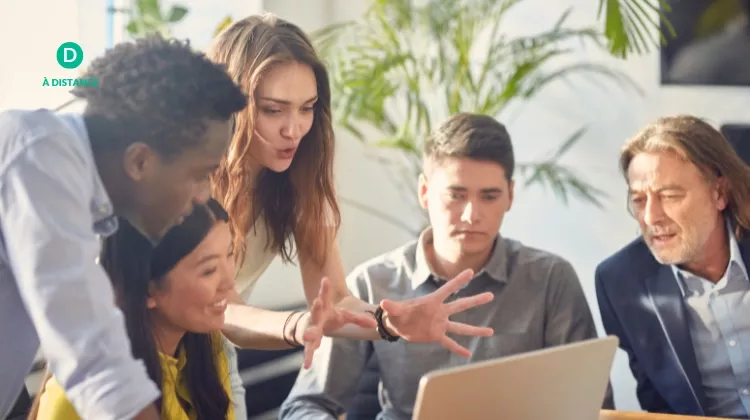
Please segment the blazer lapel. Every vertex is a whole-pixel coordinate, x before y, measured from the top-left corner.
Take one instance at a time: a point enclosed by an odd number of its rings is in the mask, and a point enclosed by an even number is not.
[[[740,253],[744,263],[747,269],[750,270],[750,233],[746,233],[745,239],[739,242]]]
[[[685,387],[684,391],[676,394],[685,399],[684,404],[692,400],[698,413],[704,413],[705,398],[701,389],[701,381],[687,319],[685,311],[685,306],[679,286],[671,267],[667,265],[661,265],[657,275],[650,278],[647,284],[650,297],[656,309],[662,329],[666,336],[675,358],[675,375],[685,379],[682,383]]]

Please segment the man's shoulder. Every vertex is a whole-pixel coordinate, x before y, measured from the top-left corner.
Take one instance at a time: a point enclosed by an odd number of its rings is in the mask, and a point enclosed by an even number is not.
[[[512,271],[521,274],[529,279],[535,280],[539,282],[560,281],[572,280],[579,281],[572,264],[567,259],[555,253],[545,250],[524,244],[518,240],[510,239],[505,239],[509,262],[511,266]]]
[[[513,258],[516,265],[537,265],[549,267],[560,265],[570,266],[569,261],[559,255],[549,251],[527,245],[517,240],[509,238],[502,239],[506,242],[509,255]]]
[[[11,109],[0,112],[0,130],[5,134],[38,134],[43,133],[52,128],[60,127],[62,122],[61,118],[55,113],[47,109],[40,109],[29,110],[17,109]]]
[[[356,275],[369,274],[391,274],[399,270],[406,265],[413,266],[417,245],[417,240],[413,240],[396,248],[373,257],[359,264],[352,270],[352,274]]]
[[[613,281],[625,274],[634,275],[638,277],[642,277],[650,271],[658,270],[659,264],[654,258],[651,252],[642,237],[635,239],[597,265],[596,270],[597,282],[604,282]]]
[[[48,138],[53,134],[75,136],[70,125],[66,123],[66,117],[59,115],[52,111],[45,109],[28,110],[12,109],[0,112],[0,167],[9,163],[25,150],[41,139]],[[65,141],[66,146],[76,147],[78,143],[71,141]]]

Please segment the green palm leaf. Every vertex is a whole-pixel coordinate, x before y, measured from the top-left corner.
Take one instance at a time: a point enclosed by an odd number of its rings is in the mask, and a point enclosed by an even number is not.
[[[641,54],[648,52],[651,48],[667,42],[667,36],[673,39],[676,35],[672,24],[666,19],[665,14],[671,11],[671,6],[667,0],[599,0],[598,17],[604,19],[604,34],[607,40],[610,52],[617,57],[626,58],[630,53]],[[664,24],[663,31],[660,23]]]
[[[602,31],[593,27],[572,27],[567,20],[571,10],[566,11],[551,28],[536,34],[512,38],[502,32],[502,27],[507,12],[523,0],[427,0],[419,3],[407,0],[372,0],[371,6],[361,19],[329,26],[313,33],[312,37],[329,68],[335,119],[338,126],[373,148],[388,150],[389,162],[388,174],[402,174],[402,183],[411,187],[421,168],[422,141],[432,129],[433,124],[457,112],[472,112],[500,116],[509,105],[531,99],[553,82],[574,75],[592,76],[640,92],[640,88],[624,74],[596,63],[578,61],[570,45],[584,43],[603,48],[608,46],[608,39]],[[561,163],[562,156],[581,139],[585,130],[579,130],[560,144],[547,159],[518,162],[520,182],[528,186],[537,185],[550,190],[564,203],[576,198],[600,207],[606,194],[588,182],[577,172]]]

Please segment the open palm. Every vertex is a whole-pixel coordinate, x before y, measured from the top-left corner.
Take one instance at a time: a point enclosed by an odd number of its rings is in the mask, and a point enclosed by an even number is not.
[[[433,293],[419,298],[403,301],[382,300],[381,306],[390,324],[391,331],[406,340],[414,342],[435,342],[439,343],[449,350],[464,357],[469,357],[472,353],[447,335],[447,333],[475,336],[491,336],[494,332],[491,328],[475,326],[450,320],[450,316],[468,309],[488,303],[493,300],[493,294],[488,292],[469,297],[465,297],[446,303],[445,300],[458,291],[472,279],[473,271],[468,269],[449,281]]]
[[[371,329],[376,328],[377,324],[374,318],[368,314],[360,314],[335,306],[333,302],[331,285],[328,278],[323,278],[319,290],[318,295],[314,301],[310,309],[309,318],[302,334],[302,339],[300,342],[304,343],[304,364],[305,370],[311,366],[313,354],[319,347],[323,336],[330,336],[336,331],[348,324],[354,324],[364,328]]]

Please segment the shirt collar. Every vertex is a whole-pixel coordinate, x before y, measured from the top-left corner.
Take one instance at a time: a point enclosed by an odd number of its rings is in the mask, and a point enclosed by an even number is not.
[[[172,377],[176,377],[182,370],[185,366],[187,361],[186,359],[184,350],[181,345],[179,349],[178,349],[176,357],[172,356],[159,352],[159,354],[161,365],[164,371],[167,371],[173,374]]]
[[[433,238],[433,234],[432,229],[428,227],[420,234],[417,245],[415,259],[415,267],[411,278],[413,288],[416,288],[433,276],[436,280],[445,281],[449,279],[443,279],[437,276],[426,255],[426,249],[432,244]],[[492,250],[488,262],[475,276],[486,274],[491,278],[502,283],[507,283],[507,244],[498,233],[495,238]]]
[[[94,229],[96,233],[105,237],[113,234],[118,228],[118,222],[116,217],[114,217],[114,209],[110,198],[98,171],[86,125],[82,115],[74,113],[59,114],[61,119],[71,131],[75,138],[83,142],[83,147],[86,149],[91,165],[94,169],[93,177],[94,183],[93,197],[90,206],[90,210],[94,218]]]
[[[738,242],[735,235],[734,229],[734,225],[728,218],[725,223],[729,240],[729,246],[730,256],[728,265],[725,274],[726,276],[733,265],[735,265],[740,268],[744,279],[749,280],[747,270],[742,258]],[[672,264],[671,267],[675,276],[677,279],[683,297],[687,297],[687,286],[685,283],[685,279],[695,275],[687,271],[681,269],[676,265]]]

